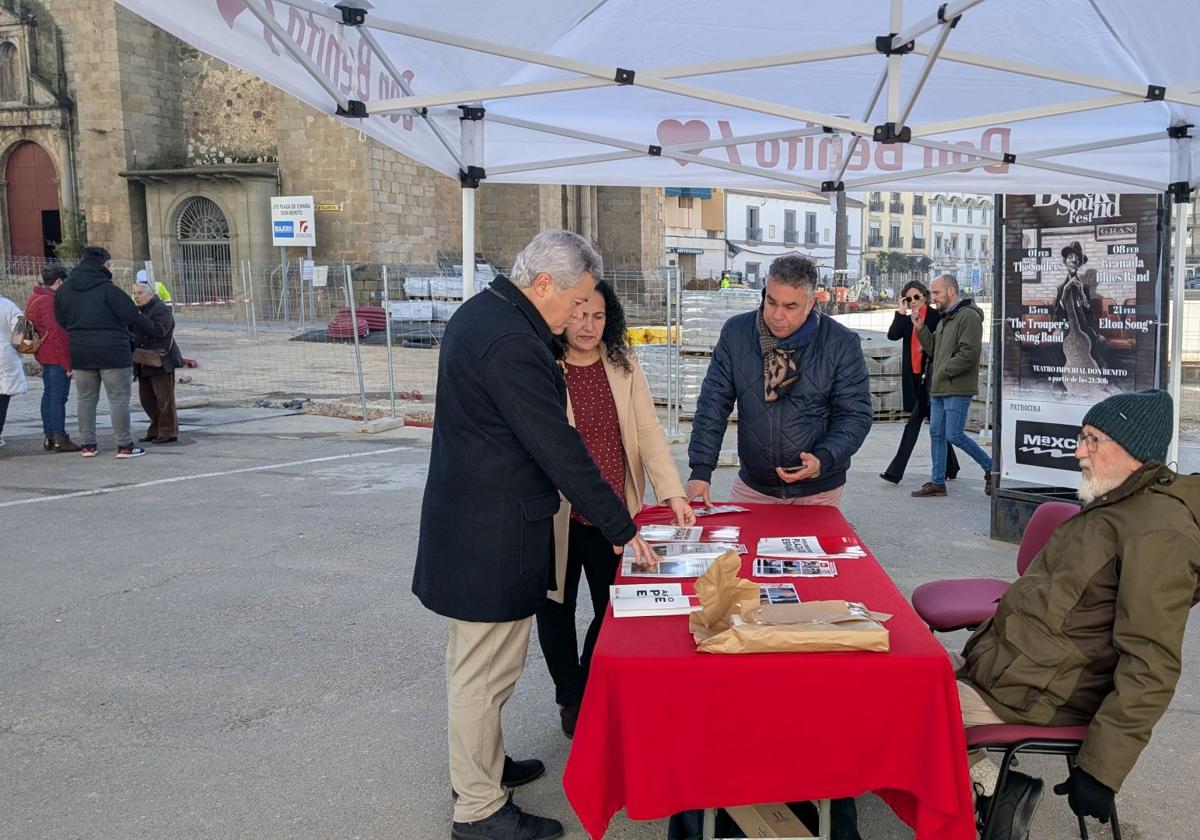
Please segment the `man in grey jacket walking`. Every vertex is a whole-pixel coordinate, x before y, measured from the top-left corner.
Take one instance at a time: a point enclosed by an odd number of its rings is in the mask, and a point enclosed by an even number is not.
[[[942,314],[935,333],[930,331],[918,312],[912,315],[915,335],[932,359],[930,383],[931,406],[930,429],[932,468],[930,481],[910,495],[917,497],[946,496],[947,442],[963,451],[979,464],[985,473],[985,492],[990,496],[992,489],[992,459],[977,443],[966,435],[965,426],[972,398],[976,394],[982,346],[983,314],[971,298],[960,298],[957,280],[948,274],[933,279],[930,296]]]

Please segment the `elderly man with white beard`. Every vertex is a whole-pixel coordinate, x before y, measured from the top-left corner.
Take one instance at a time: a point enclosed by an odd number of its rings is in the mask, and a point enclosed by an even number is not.
[[[1080,512],[1059,526],[1025,573],[1001,598],[995,616],[976,630],[963,649],[963,662],[957,673],[964,724],[1088,725],[1086,738],[1067,780],[1055,787],[1076,814],[1109,821],[1115,796],[1172,698],[1180,672],[1182,640],[1191,607],[1200,599],[1200,481],[1164,466],[1172,432],[1172,397],[1160,389],[1114,395],[1093,406],[1085,416],[1074,455],[1083,474],[1078,494],[1084,504]],[[1042,791],[1042,780],[1011,771],[1004,789],[995,794],[996,817],[986,839],[1025,838]],[[976,808],[984,816],[992,796],[979,795]]]
[[[964,648],[957,674],[963,724],[1087,725],[1087,736],[1066,781],[1054,787],[1076,814],[1109,821],[1114,799],[1172,698],[1181,668],[1181,645],[1190,609],[1200,598],[1200,477],[1181,476],[1165,465],[1173,423],[1172,398],[1162,390],[1115,394],[1092,407],[1085,416],[1074,455],[1082,471],[1081,511],[1058,527],[1026,571],[1003,595],[994,616],[975,631]],[[1043,790],[1042,780],[1011,770],[1002,790],[990,794],[976,783],[976,808],[981,824],[991,806],[996,811],[982,840],[1025,840]],[[983,778],[982,763],[971,774]],[[983,754],[972,754],[974,765]]]

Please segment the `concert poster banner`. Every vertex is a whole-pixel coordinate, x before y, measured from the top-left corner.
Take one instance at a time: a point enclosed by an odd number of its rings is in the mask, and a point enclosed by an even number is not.
[[[1004,478],[1077,489],[1080,475],[1074,454],[1083,417],[1092,405],[1113,394],[1160,386],[1165,376],[1166,313],[1165,228],[1160,195],[1097,193],[1016,195],[1005,197],[1004,283],[1001,471]]]

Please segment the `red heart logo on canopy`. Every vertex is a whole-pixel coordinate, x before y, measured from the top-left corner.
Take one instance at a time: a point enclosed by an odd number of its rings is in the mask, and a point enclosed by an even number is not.
[[[674,145],[690,141],[704,142],[710,139],[710,130],[707,124],[700,120],[689,120],[685,124],[675,119],[666,119],[659,123],[657,129],[657,136],[661,146]],[[688,161],[675,161],[681,166],[686,166]],[[700,150],[689,150],[688,154],[698,154]]]
[[[217,7],[228,26],[232,29],[237,18],[246,8],[243,0],[216,0]]]

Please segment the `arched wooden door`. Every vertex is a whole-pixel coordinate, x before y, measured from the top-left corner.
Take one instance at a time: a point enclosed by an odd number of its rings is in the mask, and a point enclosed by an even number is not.
[[[16,257],[51,258],[62,237],[57,173],[53,161],[43,148],[32,142],[24,142],[13,150],[6,165],[7,197],[10,255]]]

